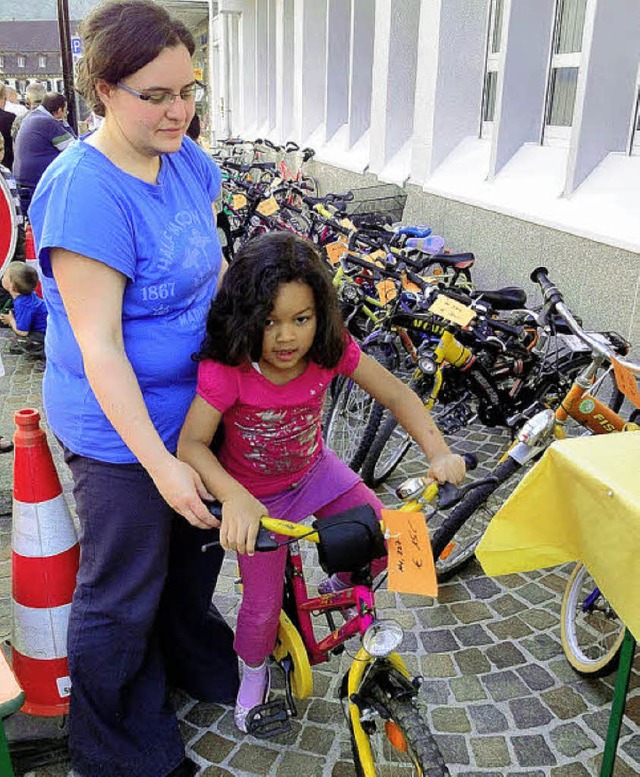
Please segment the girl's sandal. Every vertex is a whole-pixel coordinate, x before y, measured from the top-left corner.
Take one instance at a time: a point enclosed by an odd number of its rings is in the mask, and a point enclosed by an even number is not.
[[[13,442],[9,439],[5,438],[4,436],[0,435],[0,454],[4,453],[8,453],[14,450],[14,446]]]

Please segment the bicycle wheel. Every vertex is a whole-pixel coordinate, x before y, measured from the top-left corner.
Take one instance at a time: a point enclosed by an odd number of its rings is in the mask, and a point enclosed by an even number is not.
[[[590,574],[583,564],[577,563],[568,581],[563,597],[561,613],[561,642],[568,661],[579,674],[595,677],[611,672],[617,666],[625,629],[624,625],[598,588]]]
[[[375,777],[408,777],[412,775],[423,777],[445,777],[450,774],[445,764],[437,744],[431,733],[427,719],[414,700],[403,696],[396,698],[375,681],[363,683],[363,688],[357,692],[366,707],[366,720],[362,720],[362,725],[370,751],[371,760],[368,753],[362,753],[350,719],[349,726],[356,773],[359,777],[371,777],[372,773],[366,766],[372,759],[375,769]]]
[[[512,492],[519,478],[514,478],[517,472],[522,477],[527,469],[509,457],[490,473],[492,480],[472,490],[446,515],[436,512],[427,518],[438,580],[444,581],[460,570],[473,559],[477,546],[493,516]]]
[[[324,425],[324,436],[326,444],[349,466],[356,472],[360,467],[379,424],[384,408],[352,380],[345,378],[336,388]],[[365,352],[392,371],[397,363],[397,352],[391,343],[366,347]]]

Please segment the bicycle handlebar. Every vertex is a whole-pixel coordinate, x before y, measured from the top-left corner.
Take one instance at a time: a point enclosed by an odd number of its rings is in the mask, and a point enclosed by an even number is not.
[[[616,354],[612,348],[606,346],[585,332],[566,305],[562,294],[554,283],[549,279],[547,267],[538,267],[531,274],[530,279],[539,284],[543,292],[544,300],[550,310],[555,310],[564,320],[572,332],[580,339],[595,353],[610,361],[614,359],[628,369],[636,373],[640,373],[640,365],[628,360],[623,359],[620,355]]]

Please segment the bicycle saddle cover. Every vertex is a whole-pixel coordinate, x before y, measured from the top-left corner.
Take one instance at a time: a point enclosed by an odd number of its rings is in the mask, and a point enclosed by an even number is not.
[[[525,307],[527,299],[526,293],[522,288],[516,287],[505,287],[497,290],[481,291],[479,290],[472,292],[471,296],[475,299],[479,298],[488,303],[496,310],[513,310]]]
[[[319,561],[322,569],[329,575],[339,572],[355,572],[367,566],[372,560],[386,555],[384,539],[376,513],[370,505],[362,505],[323,519],[314,521],[312,525],[321,538],[318,547]]]

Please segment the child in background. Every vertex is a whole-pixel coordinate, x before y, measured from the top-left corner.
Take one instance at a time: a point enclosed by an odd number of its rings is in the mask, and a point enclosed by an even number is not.
[[[266,659],[274,647],[282,599],[285,549],[253,555],[260,518],[267,515],[298,522],[312,513],[319,519],[368,502],[380,517],[382,503],[334,453],[323,446],[321,418],[325,394],[334,375],[348,376],[390,410],[423,450],[431,464],[430,477],[459,484],[465,473],[464,461],[452,453],[417,395],[379,364],[364,353],[346,332],[328,269],[313,244],[288,233],[272,233],[248,242],[240,251],[225,276],[209,314],[205,341],[200,352],[197,394],[189,410],[178,442],[178,456],[197,470],[209,492],[222,502],[221,545],[237,551],[244,593],[237,623],[235,646],[244,670],[234,714],[237,727],[244,732],[249,711],[266,700],[270,684]],[[321,583],[321,593],[348,587],[350,577],[335,576]],[[209,448],[220,422],[224,423],[224,439],[216,456]],[[378,574],[386,565],[386,559],[375,561],[371,573]]]
[[[37,271],[33,266],[23,262],[12,262],[7,267],[2,277],[2,287],[13,297],[13,310],[0,315],[0,321],[10,326],[16,335],[20,351],[40,356],[43,352],[48,313],[44,301],[34,293],[39,279]]]

